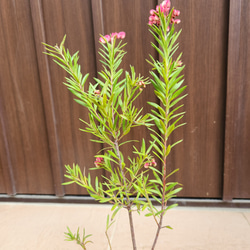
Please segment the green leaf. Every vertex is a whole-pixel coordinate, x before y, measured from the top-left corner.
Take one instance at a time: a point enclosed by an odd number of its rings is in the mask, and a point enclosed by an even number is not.
[[[118,206],[118,208],[116,208],[112,215],[111,220],[113,220],[118,212],[119,211],[121,211],[119,210],[123,207],[122,206]]]
[[[179,169],[176,169],[171,172],[171,173],[166,176],[166,179],[170,177],[172,175],[179,171]]]
[[[183,86],[183,87],[179,89],[175,92],[174,92],[169,101],[171,102],[173,100],[181,94],[186,88],[186,86]]]
[[[88,105],[84,102],[83,101],[78,99],[74,99],[75,101],[76,102],[81,105],[85,107],[88,107]]]
[[[71,182],[65,182],[61,184],[63,185],[69,185],[75,183],[75,181],[69,181]]]
[[[187,95],[188,94],[184,95],[178,98],[171,102],[171,105],[170,103],[169,108],[173,107],[173,106],[179,102],[181,100],[187,96]]]

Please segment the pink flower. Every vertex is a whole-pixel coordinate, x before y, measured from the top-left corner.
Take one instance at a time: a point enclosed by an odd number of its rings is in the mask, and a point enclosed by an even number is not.
[[[171,6],[171,4],[170,0],[166,0],[162,2],[161,7],[166,10],[169,10]]]
[[[126,33],[122,31],[118,33],[118,37],[116,38],[124,39],[126,35]]]
[[[111,40],[111,39],[110,35],[105,35],[104,37],[100,37],[99,41],[102,43],[110,42]]]
[[[103,43],[107,43],[106,42],[103,37],[100,37],[99,40],[99,42]]]
[[[153,9],[150,10],[149,25],[153,25],[154,24],[158,26],[160,25],[160,20],[158,14],[159,14],[159,10],[167,16],[169,13],[171,3],[170,0],[166,0],[164,1],[159,5],[157,5],[155,10]]]
[[[108,42],[112,42],[114,39],[115,38],[120,39],[124,39],[126,35],[125,32],[122,31],[118,33],[116,32],[114,32],[109,35],[105,35],[104,37],[100,37],[99,40],[99,42],[104,43]]]
[[[157,164],[154,158],[149,162],[147,162],[144,164],[144,168],[149,168],[151,166],[156,167],[157,165]]]
[[[180,19],[176,19],[174,20],[173,21],[174,24],[178,24],[182,21]]]
[[[180,15],[180,11],[175,9],[174,8],[172,15],[174,17],[179,16]]]
[[[179,10],[175,10],[175,8],[172,13],[171,22],[171,23],[178,24],[182,21],[180,19],[176,19],[174,18],[180,15],[180,11]]]
[[[140,81],[136,84],[140,87],[139,90],[142,91],[145,87],[146,89],[146,84],[142,81]]]
[[[150,11],[150,15],[154,15],[156,12],[156,10],[152,9]]]
[[[104,162],[104,159],[101,157],[97,157],[95,162],[94,163],[96,167],[100,167]]]
[[[112,33],[111,34],[111,38],[117,37],[118,35],[118,33],[116,32]]]
[[[150,25],[155,25],[159,26],[160,24],[159,11],[160,11],[166,16],[168,15],[170,10],[171,4],[170,0],[165,0],[159,5],[157,5],[155,10],[153,9],[150,10],[149,22],[147,23]],[[176,19],[174,18],[180,15],[180,11],[174,9],[172,15],[171,19],[171,23],[177,24],[180,23],[180,19]],[[169,27],[168,30],[169,32]]]
[[[94,91],[95,96],[99,96],[101,93],[99,89],[98,89]]]

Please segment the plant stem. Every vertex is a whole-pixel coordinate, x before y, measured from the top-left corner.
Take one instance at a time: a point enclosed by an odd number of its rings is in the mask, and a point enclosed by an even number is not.
[[[158,226],[155,237],[151,250],[154,250],[157,242],[158,240],[159,235],[160,231],[162,228],[162,224],[163,220],[164,212],[163,212],[166,206],[165,198],[165,194],[166,190],[165,192],[166,180],[166,155],[164,158],[163,175],[163,182],[162,199],[161,210],[160,219],[158,225]]]
[[[160,230],[162,229],[162,225],[164,213],[165,207],[166,209],[167,202],[165,202],[166,185],[167,167],[167,144],[168,138],[167,131],[164,135],[164,157],[162,182],[163,184],[162,192],[161,211],[160,218],[154,241],[152,246],[152,250],[154,250],[159,236]],[[168,100],[168,95],[166,98],[166,117],[167,117],[169,113]],[[168,68],[165,62],[165,70],[167,73],[168,76]],[[165,125],[166,127],[166,132],[168,127],[168,122],[167,121]],[[167,92],[168,94],[168,90],[167,88]],[[166,60],[165,61],[166,63]]]
[[[133,246],[133,250],[136,250],[137,249],[136,245],[135,234],[133,222],[131,207],[127,207],[129,219],[130,227],[131,237]]]
[[[160,221],[159,221],[157,230],[153,244],[152,248],[150,249],[153,250],[154,250],[159,236],[160,231],[162,227],[163,216],[163,212],[160,216]]]
[[[122,166],[122,162],[119,147],[118,140],[116,139],[114,143],[115,145],[116,153],[119,159],[119,166],[122,176],[125,188],[126,198],[127,202],[127,206],[126,207],[128,211],[129,220],[131,236],[133,246],[133,250],[135,250],[137,249],[136,245],[135,234],[133,222],[132,212],[131,207],[129,196],[127,193],[127,186],[124,172]]]
[[[131,236],[133,246],[133,250],[135,250],[137,249],[136,245],[134,228],[132,215],[131,204],[128,193],[128,188],[125,175],[122,164],[122,160],[119,147],[117,132],[115,130],[114,133],[114,148],[117,156],[119,160],[119,169],[120,171],[122,176],[125,193],[126,199],[126,203],[127,201],[126,207],[128,211],[129,220]],[[110,96],[112,96],[114,90],[113,87],[113,77],[115,74],[115,72],[113,70],[113,61],[110,65],[110,84],[111,82]],[[112,105],[111,108],[111,115],[113,126],[115,123],[115,118],[114,109],[114,105]],[[112,41],[111,49],[111,53],[110,58],[114,59],[114,45]]]
[[[108,234],[108,233],[106,229],[105,233],[108,240],[108,243],[110,250],[112,250],[111,242],[109,237]]]

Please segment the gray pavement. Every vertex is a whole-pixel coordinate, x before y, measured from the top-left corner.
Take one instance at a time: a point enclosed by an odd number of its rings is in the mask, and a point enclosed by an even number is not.
[[[104,234],[107,214],[110,213],[110,206],[106,205],[55,204],[37,203],[12,203],[0,202],[0,250],[36,250],[40,249],[51,250],[80,250],[81,248],[73,242],[64,241],[64,233],[68,225],[72,231],[76,231],[77,227],[86,228],[86,234],[94,234],[90,239],[95,243],[86,245],[88,250],[109,250],[106,238]],[[194,250],[198,249],[203,250],[211,249],[216,250],[250,250],[250,209],[220,208],[203,208],[179,207],[171,210],[165,215],[165,225],[170,225],[174,230],[164,229],[161,231],[156,250]],[[109,235],[112,242],[112,250],[128,250],[132,249],[127,214],[126,210],[121,210],[109,231]],[[156,229],[155,223],[153,219],[134,213],[134,219],[138,250],[150,248]]]

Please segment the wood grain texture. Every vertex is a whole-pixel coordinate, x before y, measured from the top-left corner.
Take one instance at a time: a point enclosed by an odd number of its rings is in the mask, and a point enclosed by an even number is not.
[[[96,65],[96,69],[99,73],[102,69],[102,66],[100,60],[98,51],[99,45],[99,40],[101,33],[103,36],[105,32],[104,32],[103,13],[103,7],[102,0],[92,0],[91,3],[92,12],[93,30],[94,39],[95,49]],[[97,76],[98,78],[98,75]]]
[[[78,0],[68,1],[52,1],[48,0],[42,2],[43,6],[46,38],[46,42],[53,45],[60,42],[65,34],[67,34],[66,46],[72,54],[79,50],[80,62],[83,74],[90,73],[89,81],[92,81],[92,77],[96,75],[95,45],[93,38],[93,31],[91,9],[91,2]],[[90,142],[91,136],[78,130],[84,126],[79,120],[79,118],[88,120],[88,116],[85,109],[73,100],[75,97],[68,91],[66,87],[61,84],[66,76],[65,72],[49,58],[49,65],[52,85],[51,86],[54,103],[56,120],[56,125],[58,133],[58,139],[60,150],[61,160],[63,165],[76,163],[80,165],[82,169],[86,167],[86,170],[94,166],[94,155],[100,150],[101,146]],[[76,185],[65,186],[65,194],[86,194],[85,190]],[[62,166],[64,172],[64,167]]]
[[[40,42],[45,42],[53,45],[60,42],[67,33],[66,46],[73,53],[79,50],[80,62],[83,73],[90,73],[89,81],[93,82],[93,78],[101,68],[97,51],[99,47],[98,39],[100,34],[107,34],[120,31],[126,31],[126,53],[122,65],[127,71],[132,64],[137,72],[148,78],[151,67],[145,60],[149,54],[158,57],[149,43],[153,40],[147,26],[149,10],[155,7],[159,0],[24,0],[0,0],[0,6],[0,173],[0,193],[15,194],[54,194],[58,196],[69,195],[85,195],[86,191],[75,185],[62,187],[61,182],[65,180],[63,176],[65,164],[79,163],[82,169],[93,167],[94,156],[103,146],[89,142],[92,137],[78,130],[82,125],[78,118],[88,119],[84,109],[73,101],[74,97],[62,84],[66,75],[51,59],[42,54],[44,49]],[[171,142],[184,138],[184,142],[175,147],[170,155],[168,165],[169,171],[180,168],[179,172],[172,178],[185,185],[180,197],[222,198],[227,201],[236,198],[250,198],[250,160],[249,147],[250,135],[248,129],[250,125],[249,82],[250,77],[249,50],[249,18],[250,4],[248,0],[184,0],[172,0],[172,5],[181,11],[181,23],[176,27],[183,30],[179,39],[180,47],[179,52],[183,51],[183,61],[186,66],[184,72],[188,96],[184,101],[186,113],[184,121],[188,124],[174,132]],[[144,114],[151,109],[145,101],[157,101],[154,96],[152,86],[148,86],[136,102],[137,107],[144,107]],[[150,139],[149,132],[145,129],[134,129],[128,139]],[[127,155],[131,155],[132,147],[124,146],[122,149]]]
[[[28,0],[22,1],[0,1],[1,17],[1,37],[5,38],[1,40],[1,65],[0,74],[2,106],[1,109],[3,114],[6,137],[8,142],[8,148],[15,178],[15,188],[17,193],[25,193],[50,194],[54,193],[49,162],[48,144],[43,107],[39,82],[39,75],[37,69],[37,61],[34,44],[33,40],[34,36],[31,24],[32,23],[29,2]],[[4,167],[12,167],[4,165]]]
[[[0,193],[6,193],[9,195],[16,195],[15,179],[13,171],[12,161],[11,161],[9,144],[7,139],[7,135],[5,127],[4,118],[4,113],[2,109],[3,108],[3,104],[0,98],[0,131],[3,133],[0,133],[0,141],[1,145],[0,149],[0,184],[1,182],[0,189]]]
[[[40,0],[35,1],[30,1],[30,4],[32,16],[32,21],[34,33],[34,37],[36,49],[36,53],[39,60],[37,61],[38,65],[39,74],[43,101],[45,117],[46,117],[46,127],[48,135],[48,144],[50,155],[50,165],[53,175],[54,191],[57,196],[63,196],[65,192],[64,188],[61,184],[63,181],[63,172],[61,159],[60,154],[60,150],[58,140],[58,134],[56,126],[54,103],[52,94],[51,89],[51,79],[49,70],[48,65],[48,57],[43,55],[44,47],[40,41],[46,41],[45,33],[43,16],[42,5]]]
[[[222,195],[222,185],[224,142],[224,122],[226,88],[227,39],[228,17],[228,2],[219,0],[215,1],[207,1],[203,0],[199,1],[192,0],[188,1],[172,0],[172,5],[181,12],[180,16],[181,22],[176,29],[183,29],[179,41],[180,47],[179,51],[183,51],[183,55],[182,60],[186,66],[184,70],[184,75],[188,96],[184,101],[186,113],[184,120],[187,124],[181,128],[171,137],[176,141],[181,138],[185,139],[181,144],[177,145],[170,154],[169,165],[170,170],[177,168],[181,169],[177,174],[177,180],[184,185],[184,189],[178,196],[189,197],[209,197],[220,198]]]
[[[7,191],[6,185],[5,183],[5,179],[7,180],[9,179],[8,175],[6,178],[4,175],[3,171],[4,171],[1,163],[2,161],[0,157],[0,183],[2,183],[0,187],[0,193],[4,194],[10,192],[8,193],[13,194],[13,192],[11,192]]]
[[[250,90],[249,86],[250,82],[250,65],[249,61],[250,53],[250,29],[248,25],[250,19],[249,15],[250,11],[250,3],[246,0],[241,0],[237,1],[230,1],[229,39],[228,56],[228,76],[227,80],[228,84],[227,93],[226,129],[225,148],[225,162],[224,185],[224,200],[230,200],[233,198],[250,198],[250,156],[249,152],[250,144],[250,134],[249,130],[250,124],[250,103],[249,98],[250,94]]]

